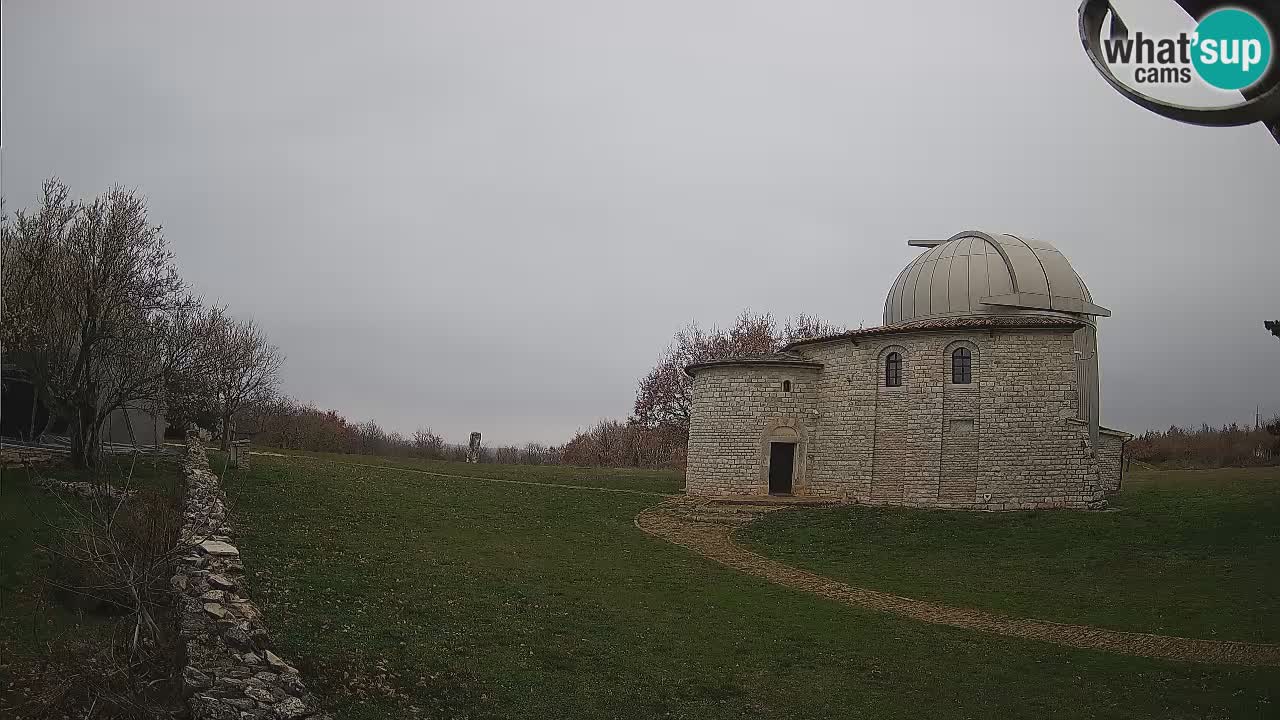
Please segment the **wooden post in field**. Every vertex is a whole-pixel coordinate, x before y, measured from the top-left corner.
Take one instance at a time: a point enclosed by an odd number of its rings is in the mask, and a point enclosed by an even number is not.
[[[466,460],[467,463],[478,463],[479,461],[481,442],[481,432],[471,432],[470,437]]]

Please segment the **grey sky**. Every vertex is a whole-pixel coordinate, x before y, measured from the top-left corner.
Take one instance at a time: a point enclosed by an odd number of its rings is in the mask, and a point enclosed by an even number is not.
[[[635,383],[676,329],[690,319],[724,324],[745,306],[784,315],[807,311],[854,326],[878,324],[885,292],[916,252],[904,240],[979,228],[1044,238],[1066,252],[1099,303],[1114,310],[1100,325],[1103,423],[1125,429],[1252,420],[1255,405],[1280,413],[1280,345],[1260,324],[1280,314],[1275,192],[1280,180],[1280,149],[1263,128],[1205,129],[1180,125],[1129,104],[1099,78],[1079,45],[1075,1],[992,0],[979,13],[955,2],[889,3],[868,14],[849,2],[489,2],[444,3],[121,3],[3,2],[4,193],[11,207],[31,205],[42,178],[56,174],[87,195],[118,181],[146,192],[187,277],[206,296],[258,320],[287,354],[285,389],[295,397],[404,431],[429,424],[455,442],[480,429],[488,442],[562,441],[581,424],[630,412]]]

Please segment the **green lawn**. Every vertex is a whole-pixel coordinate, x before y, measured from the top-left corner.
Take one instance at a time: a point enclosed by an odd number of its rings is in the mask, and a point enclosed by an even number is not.
[[[467,476],[524,482],[563,484],[590,487],[631,490],[663,494],[682,494],[684,486],[683,474],[675,471],[663,471],[566,466],[530,466],[468,463],[405,458],[268,449],[263,452],[284,454],[304,461],[337,463],[355,467],[366,465],[407,469],[436,474]],[[220,452],[210,451],[210,460],[215,470],[222,471],[225,456]],[[250,464],[258,458],[271,459],[270,456],[252,455]]]
[[[999,611],[1012,615],[1198,638],[1280,642],[1280,468],[1135,472],[1105,513],[1052,512],[976,513],[854,507],[776,512],[739,533],[739,541],[764,554],[853,584],[898,594]]]
[[[255,598],[263,604],[275,639],[342,717],[588,718],[897,717],[1269,717],[1280,711],[1280,670],[1179,664],[1080,651],[922,624],[837,604],[741,575],[638,531],[633,516],[660,498],[646,495],[438,478],[395,467],[375,468],[255,455],[251,473],[229,473],[228,486]],[[482,465],[453,467],[459,474],[668,491],[679,485],[671,474]],[[444,464],[416,463],[418,469],[446,472]]]

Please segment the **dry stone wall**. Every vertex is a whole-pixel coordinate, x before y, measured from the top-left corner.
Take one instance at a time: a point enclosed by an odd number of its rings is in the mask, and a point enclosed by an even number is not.
[[[791,351],[821,366],[817,369],[739,365],[712,366],[696,371],[686,491],[698,495],[764,494],[768,460],[762,449],[768,427],[795,418],[804,432],[803,456],[796,459],[804,474],[796,483],[795,494],[867,503],[988,510],[1100,507],[1105,501],[1097,457],[1090,446],[1088,429],[1078,421],[1077,371],[1071,329],[971,332],[919,331],[801,346]],[[971,350],[973,383],[951,383],[951,352],[961,345]],[[883,361],[890,351],[902,355],[902,387],[884,387]],[[807,391],[794,398],[780,398],[778,388],[785,379]]]
[[[308,691],[295,668],[275,653],[258,607],[246,596],[243,583],[245,572],[226,513],[225,498],[218,478],[210,469],[204,447],[196,437],[190,437],[184,467],[186,481],[180,547],[189,550],[180,561],[172,580],[181,635],[185,648],[184,686],[192,720],[332,720],[320,711],[318,700]]]

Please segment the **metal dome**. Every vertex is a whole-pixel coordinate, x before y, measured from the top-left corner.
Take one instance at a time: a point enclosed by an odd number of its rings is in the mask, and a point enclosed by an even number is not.
[[[1109,316],[1111,311],[1094,304],[1086,286],[1064,256],[1051,243],[1004,234],[991,234],[979,231],[964,231],[944,240],[911,240],[908,245],[931,248],[901,271],[887,297],[884,312],[884,325],[891,325],[924,319],[979,315],[1019,315],[1034,314],[1067,315],[1092,323],[1092,316]]]

